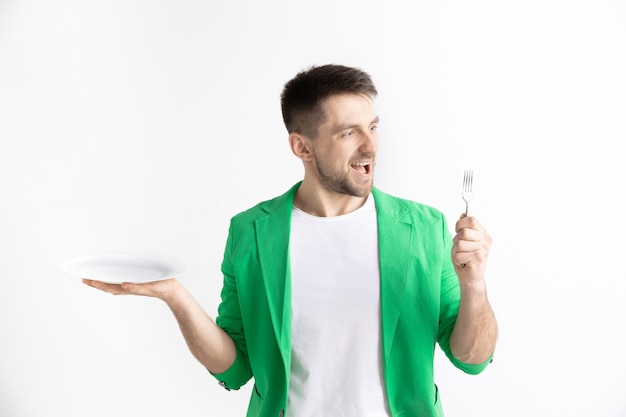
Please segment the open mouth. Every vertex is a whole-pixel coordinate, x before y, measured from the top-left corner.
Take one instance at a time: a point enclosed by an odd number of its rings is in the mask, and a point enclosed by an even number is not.
[[[371,163],[372,162],[369,161],[365,162],[356,162],[351,164],[351,167],[359,173],[363,174],[361,175],[366,175],[370,173],[371,167]]]

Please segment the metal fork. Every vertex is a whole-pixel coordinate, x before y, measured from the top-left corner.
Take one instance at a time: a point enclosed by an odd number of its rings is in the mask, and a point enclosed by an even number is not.
[[[473,170],[465,170],[464,173],[462,192],[462,197],[466,204],[465,216],[469,216],[469,204],[472,198],[473,194],[472,190],[473,180]]]

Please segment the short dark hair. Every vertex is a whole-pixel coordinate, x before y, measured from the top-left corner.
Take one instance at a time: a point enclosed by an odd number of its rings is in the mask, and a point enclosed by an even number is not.
[[[284,123],[289,133],[299,133],[312,138],[317,137],[319,127],[325,120],[326,116],[321,106],[322,101],[332,95],[349,93],[365,95],[373,99],[378,94],[369,74],[359,69],[340,65],[329,64],[321,66],[313,66],[299,73],[291,80],[286,83],[281,95],[281,106]]]

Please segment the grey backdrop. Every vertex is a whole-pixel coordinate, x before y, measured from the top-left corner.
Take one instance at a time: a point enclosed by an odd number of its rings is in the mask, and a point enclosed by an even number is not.
[[[388,192],[439,207],[453,223],[464,207],[459,194],[463,168],[476,170],[474,211],[495,239],[486,280],[502,331],[495,362],[484,374],[473,378],[456,371],[438,354],[436,375],[448,417],[625,416],[625,294],[623,197],[626,124],[626,4],[622,1],[348,1],[344,0],[239,2],[157,1],[4,0],[0,2],[0,386],[1,417],[100,416],[244,416],[250,387],[227,394],[192,358],[166,305],[153,299],[114,297],[92,290],[61,271],[59,265],[73,256],[117,252],[173,256],[188,264],[190,270],[181,280],[211,315],[215,315],[221,283],[219,268],[230,216],[260,201],[281,193],[303,176],[300,163],[289,152],[278,106],[282,83],[311,64],[337,63],[358,66],[371,73],[381,93],[376,103],[381,120],[377,185]]]

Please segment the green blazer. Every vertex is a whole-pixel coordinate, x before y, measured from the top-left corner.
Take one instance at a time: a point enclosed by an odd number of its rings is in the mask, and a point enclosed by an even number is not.
[[[457,316],[460,297],[458,280],[451,262],[451,237],[443,214],[428,206],[390,196],[375,188],[373,192],[377,213],[379,249],[383,360],[387,397],[392,416],[443,416],[433,372],[434,349],[437,342],[455,366],[470,374],[480,373],[490,361],[475,365],[461,363],[450,353],[449,340]],[[234,339],[238,357],[229,369],[215,376],[226,389],[237,389],[254,377],[254,385],[247,413],[248,417],[290,416],[286,410],[291,358],[291,287],[289,253],[289,239],[293,203],[299,182],[285,194],[260,204],[232,218],[222,266],[224,281],[216,323]]]

